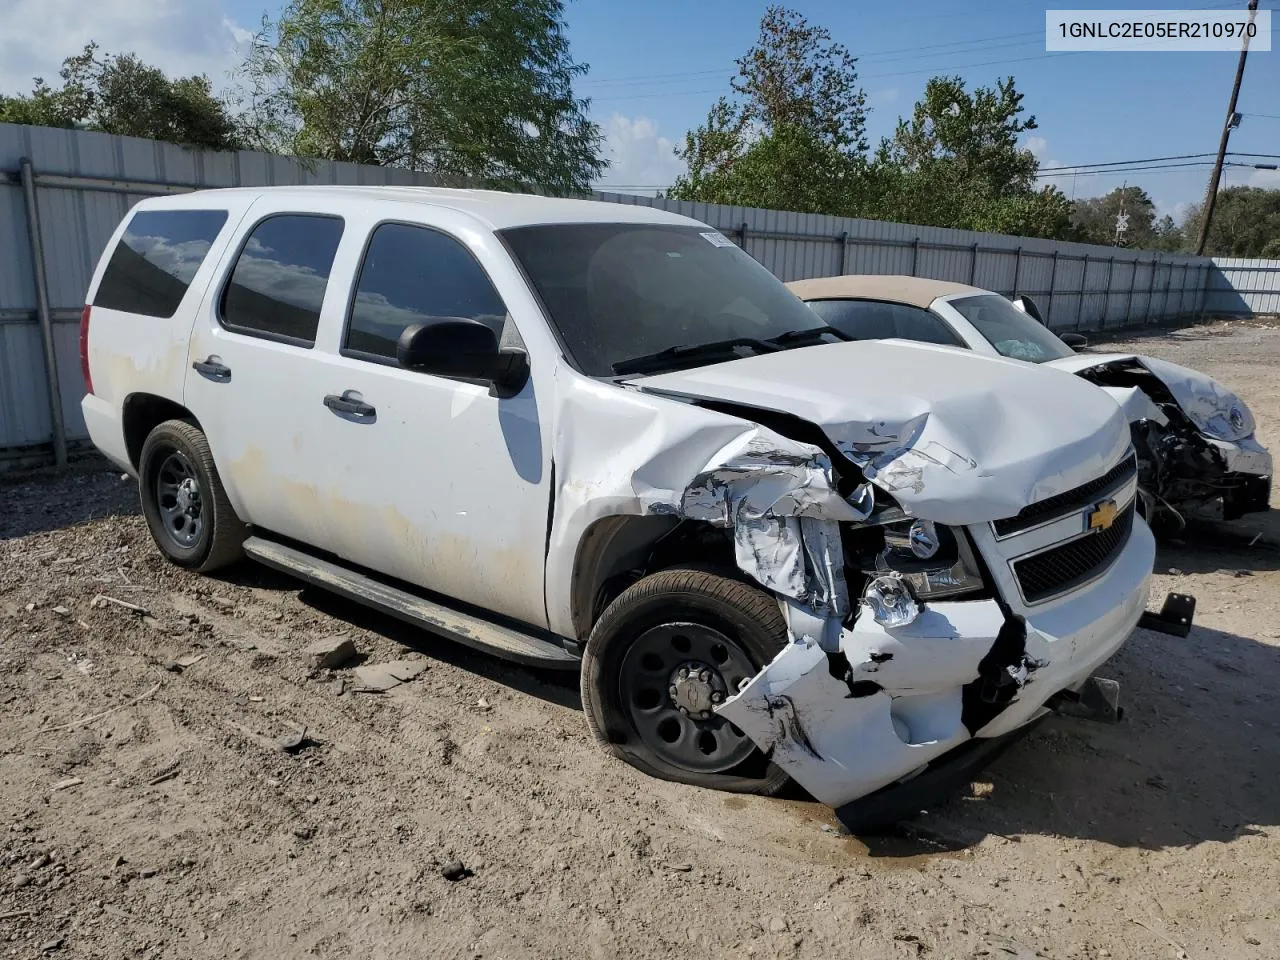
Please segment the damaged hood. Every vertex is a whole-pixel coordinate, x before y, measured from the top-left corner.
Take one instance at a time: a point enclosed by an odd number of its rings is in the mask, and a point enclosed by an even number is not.
[[[1255,422],[1250,410],[1234,393],[1211,377],[1185,367],[1149,356],[1126,354],[1079,354],[1042,364],[1078,375],[1111,364],[1137,364],[1155,376],[1167,387],[1179,406],[1196,427],[1209,436],[1225,441],[1238,441],[1253,435]]]
[[[972,524],[1011,516],[1030,503],[1061,493],[1106,472],[1130,444],[1128,426],[1120,407],[1103,391],[1066,371],[907,341],[861,341],[800,348],[630,380],[637,389],[687,400],[710,400],[742,406],[741,416],[751,420],[751,408],[795,415],[820,427],[840,453],[860,467],[866,478],[893,495],[909,514],[947,524]]]

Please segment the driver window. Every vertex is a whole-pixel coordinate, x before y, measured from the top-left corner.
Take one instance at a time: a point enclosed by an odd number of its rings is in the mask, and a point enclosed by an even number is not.
[[[368,359],[395,360],[397,340],[407,326],[447,317],[472,319],[489,325],[501,339],[507,317],[506,307],[479,263],[460,242],[432,228],[394,223],[378,225],[371,236],[359,274],[342,350]]]

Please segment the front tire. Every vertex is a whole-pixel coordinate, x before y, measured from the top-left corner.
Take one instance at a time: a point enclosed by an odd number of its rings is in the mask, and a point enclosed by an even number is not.
[[[138,471],[141,506],[154,540],[163,554],[176,565],[203,573],[211,572],[235,562],[242,554],[241,547],[246,535],[246,528],[231,506],[217,472],[206,437],[198,427],[186,420],[168,420],[155,427],[148,436],[140,454]]]
[[[581,694],[588,725],[598,743],[610,754],[656,778],[735,793],[776,794],[788,783],[788,777],[735,726],[712,709],[732,695],[781,651],[787,640],[786,626],[775,599],[754,585],[702,568],[675,568],[648,575],[616,597],[593,628],[583,656]]]

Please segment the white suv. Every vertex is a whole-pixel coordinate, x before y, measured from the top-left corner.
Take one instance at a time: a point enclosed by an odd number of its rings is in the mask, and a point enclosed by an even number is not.
[[[791,777],[850,822],[926,767],[944,772],[957,746],[1000,743],[1079,691],[1128,636],[1145,608],[1155,545],[1134,507],[1136,475],[1125,416],[1108,396],[1072,374],[928,344],[846,342],[740,248],[703,223],[650,208],[479,191],[381,187],[286,187],[205,191],[141,201],[114,233],[92,279],[81,328],[86,421],[95,446],[139,481],[142,506],[158,546],[174,563],[208,573],[246,555],[470,645],[533,666],[579,669],[587,723],[606,750],[654,776],[728,790],[773,793]]]

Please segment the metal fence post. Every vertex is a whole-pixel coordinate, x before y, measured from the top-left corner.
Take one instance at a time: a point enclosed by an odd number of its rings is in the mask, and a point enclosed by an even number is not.
[[[969,283],[971,286],[976,285],[976,280],[979,255],[979,243],[975,241],[972,245],[972,256]]]
[[[840,244],[839,271],[840,275],[845,275],[847,271],[848,239],[848,232],[844,231],[837,237]]]
[[[1083,256],[1083,265],[1082,274],[1079,291],[1077,313],[1075,328],[1078,331],[1081,325],[1083,312],[1083,308],[1087,286],[1089,263],[1089,257],[1087,253]]]
[[[1051,319],[1055,286],[1056,286],[1056,276],[1058,268],[1058,263],[1059,251],[1055,248],[1052,254],[1051,263],[1051,275],[1049,289],[1048,301],[1046,307],[1046,319]]]
[[[1168,270],[1164,287],[1164,295],[1162,303],[1161,320],[1166,319],[1166,315],[1168,310],[1169,295],[1172,284],[1172,272],[1173,266],[1171,263]]]
[[[1099,329],[1104,330],[1106,329],[1114,272],[1115,257],[1113,255],[1108,258],[1108,271],[1104,297],[1104,304]]]
[[[1019,287],[1020,271],[1022,256],[1022,252],[1023,248],[1020,244],[1016,249],[1015,254],[1015,269],[1012,294],[1017,295],[1019,292]]]
[[[912,249],[911,276],[913,277],[917,276],[918,257],[920,241],[919,237],[917,237],[911,242]]]
[[[60,469],[67,465],[67,441],[61,399],[60,387],[44,257],[41,227],[36,195],[33,166],[29,158],[23,157],[20,161],[20,174],[26,211],[38,315],[43,343],[53,436],[53,446],[56,466]]]
[[[1153,309],[1154,290],[1158,263],[1158,256],[1153,254],[1151,262],[1151,272],[1148,291],[1148,297],[1144,314],[1144,325],[1150,322]]]
[[[739,237],[739,245],[745,252],[748,233],[748,223],[743,221],[738,231]]]
[[[1124,319],[1122,326],[1127,327],[1129,324],[1129,319],[1132,312],[1132,307],[1134,288],[1136,286],[1137,266],[1137,262],[1136,258],[1130,261],[1131,271],[1130,282],[1129,280],[1127,295]]]

